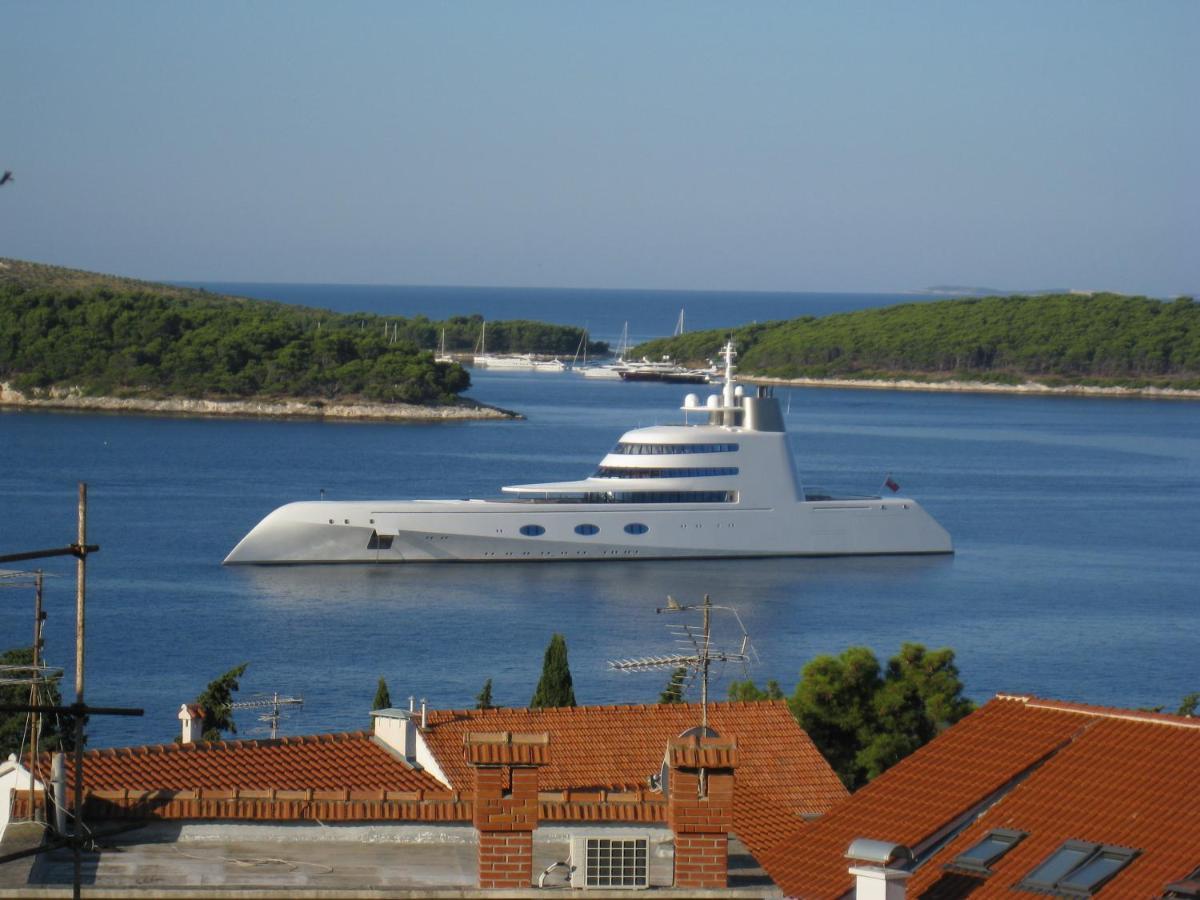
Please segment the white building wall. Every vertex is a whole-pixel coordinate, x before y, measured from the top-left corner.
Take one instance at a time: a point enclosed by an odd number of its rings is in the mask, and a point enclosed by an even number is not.
[[[4,831],[11,817],[13,794],[14,790],[29,791],[31,773],[14,759],[11,755],[8,760],[0,764],[0,839],[2,839]],[[41,791],[43,787],[42,782],[33,779],[34,791]]]

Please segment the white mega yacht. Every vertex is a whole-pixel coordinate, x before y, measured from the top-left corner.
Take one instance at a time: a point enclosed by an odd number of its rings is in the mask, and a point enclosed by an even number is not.
[[[591,476],[577,481],[507,486],[504,499],[324,501],[290,503],[273,511],[249,532],[226,557],[225,564],[383,563],[459,561],[501,562],[952,553],[952,538],[916,501],[898,496],[837,496],[803,486],[796,474],[779,404],[763,387],[752,397],[735,383],[733,343],[724,348],[724,385],[703,402],[693,393],[684,398],[684,423],[640,428],[625,433]]]

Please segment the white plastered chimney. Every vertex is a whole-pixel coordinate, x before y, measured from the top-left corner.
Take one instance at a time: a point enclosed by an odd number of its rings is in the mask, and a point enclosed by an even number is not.
[[[905,900],[907,882],[912,873],[901,867],[910,864],[913,859],[912,853],[906,846],[885,841],[858,838],[851,843],[845,856],[854,863],[849,869],[850,874],[855,875],[856,884],[854,897],[858,900]]]
[[[202,739],[204,711],[201,707],[195,704],[182,704],[178,716],[182,724],[181,733],[181,743],[186,744],[195,743]]]

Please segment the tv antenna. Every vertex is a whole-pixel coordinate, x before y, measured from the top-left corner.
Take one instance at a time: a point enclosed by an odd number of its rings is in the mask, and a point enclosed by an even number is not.
[[[666,607],[656,607],[656,613],[680,613],[700,611],[701,624],[686,622],[668,626],[679,650],[675,653],[609,661],[609,669],[626,673],[646,672],[667,669],[686,669],[692,679],[699,679],[701,686],[701,729],[708,729],[707,705],[711,663],[739,662],[745,667],[758,656],[751,646],[749,636],[735,607],[712,604],[710,595],[705,594],[701,605],[682,605],[668,594]],[[711,638],[711,618],[714,610],[731,613],[742,633],[737,650],[728,650],[713,646]]]
[[[269,695],[253,696],[245,700],[235,701],[230,704],[230,710],[247,709],[259,709],[266,710],[257,716],[258,721],[269,724],[271,739],[277,739],[279,725],[284,713],[283,708],[288,706],[303,707],[303,697],[281,697],[276,691]]]

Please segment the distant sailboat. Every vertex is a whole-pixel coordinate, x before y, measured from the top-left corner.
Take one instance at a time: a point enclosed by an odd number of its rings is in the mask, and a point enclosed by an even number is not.
[[[621,378],[621,372],[628,368],[624,357],[628,350],[629,339],[628,334],[628,322],[625,321],[621,338],[617,348],[617,360],[613,363],[599,364],[581,367],[573,370],[584,377],[617,380]]]
[[[454,358],[447,355],[445,347],[445,328],[442,328],[441,333],[440,342],[437,354],[435,356],[435,361],[445,363],[455,362]]]
[[[481,326],[481,331],[478,350],[473,359],[473,366],[481,368],[516,370],[528,370],[544,372],[561,372],[566,370],[566,365],[558,358],[541,358],[531,354],[486,354],[486,321]]]

